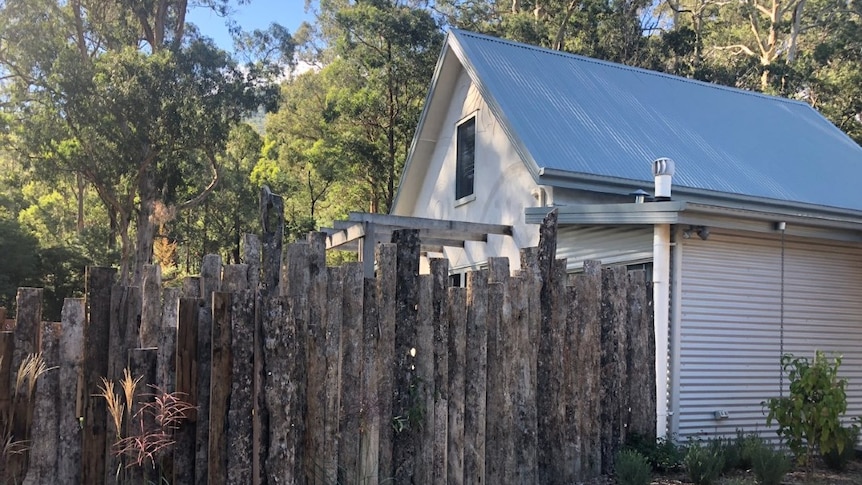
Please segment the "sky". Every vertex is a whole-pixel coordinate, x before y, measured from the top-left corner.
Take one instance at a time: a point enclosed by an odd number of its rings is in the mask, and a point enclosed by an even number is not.
[[[244,30],[265,29],[273,22],[278,23],[287,28],[293,34],[302,22],[313,18],[310,14],[306,13],[304,8],[305,0],[251,0],[248,4],[242,5],[232,2],[233,13],[232,17]],[[216,15],[209,9],[191,6],[192,2],[190,4],[187,20],[197,25],[203,35],[211,37],[220,48],[233,52],[233,43],[225,23],[225,19]]]

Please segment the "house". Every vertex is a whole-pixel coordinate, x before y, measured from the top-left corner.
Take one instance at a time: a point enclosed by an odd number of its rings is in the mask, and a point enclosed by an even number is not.
[[[761,402],[787,388],[778,362],[783,353],[812,356],[816,349],[843,354],[842,375],[848,378],[849,416],[862,415],[862,233],[862,148],[805,103],[729,88],[521,44],[452,29],[441,53],[391,215],[512,226],[508,234],[489,234],[486,241],[467,241],[462,248],[443,248],[454,274],[481,267],[489,256],[509,256],[517,266],[518,249],[538,243],[537,224],[552,206],[559,210],[558,258],[568,258],[569,271],[577,271],[584,260],[652,268],[655,293],[657,396],[657,424],[660,435],[734,435],[737,429],[764,431],[766,418]],[[659,191],[644,201],[638,190]]]

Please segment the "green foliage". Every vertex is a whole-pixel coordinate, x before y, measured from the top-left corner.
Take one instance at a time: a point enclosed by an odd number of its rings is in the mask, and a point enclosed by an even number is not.
[[[789,457],[785,453],[775,450],[768,446],[762,445],[752,456],[753,471],[760,485],[780,485],[784,477],[792,468],[792,463]]]
[[[718,437],[708,441],[706,445],[709,449],[710,453],[723,456],[724,460],[724,465],[722,469],[722,474],[738,468],[741,458],[741,449],[737,445],[735,440]]]
[[[848,427],[841,427],[838,432],[838,439],[844,443],[843,447],[839,451],[839,447],[835,447],[827,452],[823,453],[822,457],[825,464],[831,469],[837,471],[843,471],[848,463],[855,457],[856,453],[855,448],[859,433],[859,427],[855,425]]]
[[[738,451],[738,457],[737,468],[741,470],[750,470],[753,466],[754,458],[759,451],[767,445],[758,434],[754,433],[745,434],[742,430],[738,430],[737,435],[734,441],[734,446]]]
[[[719,476],[724,468],[724,456],[721,450],[707,444],[695,441],[690,443],[684,461],[687,473],[690,480],[696,485],[711,485]]]
[[[37,284],[39,277],[38,270],[39,264],[38,241],[23,230],[17,221],[0,218],[0,254],[4,255],[0,259],[0,306],[4,306],[11,310],[14,306],[18,287],[25,286],[33,286]]]
[[[789,396],[772,398],[765,402],[769,410],[767,417],[767,426],[775,422],[778,426],[776,432],[787,444],[801,463],[811,464],[814,457],[819,453],[824,454],[834,450],[842,454],[848,437],[843,433],[840,418],[847,410],[846,380],[837,376],[842,357],[836,356],[831,364],[822,351],[817,351],[813,363],[804,357],[795,357],[791,354],[786,354],[781,358],[782,366],[790,381]]]
[[[650,484],[652,468],[647,458],[635,451],[631,450],[623,450],[617,455],[615,463],[615,473],[617,481],[620,485],[646,485]]]
[[[679,470],[682,466],[685,453],[683,449],[672,439],[663,437],[653,440],[634,433],[629,435],[626,448],[637,452],[647,458],[654,472],[661,473],[665,473]]]

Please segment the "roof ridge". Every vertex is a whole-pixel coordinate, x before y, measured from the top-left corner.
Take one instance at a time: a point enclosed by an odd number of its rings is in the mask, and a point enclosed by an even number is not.
[[[809,104],[803,101],[744,89],[685,77],[677,75],[624,64],[616,62],[588,57],[584,55],[561,51],[492,36],[465,30],[452,28],[450,32],[454,33],[456,37],[460,35],[478,38],[486,41],[498,43],[566,58],[573,58],[582,62],[586,62],[613,68],[645,74],[664,78],[679,82],[684,82],[745,95],[797,105],[801,105],[813,109]]]

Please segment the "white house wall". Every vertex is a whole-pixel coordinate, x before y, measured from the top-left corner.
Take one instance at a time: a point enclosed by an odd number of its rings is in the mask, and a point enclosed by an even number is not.
[[[567,267],[569,271],[580,270],[583,266],[583,262],[589,260],[597,260],[606,265],[629,264],[652,261],[653,225],[627,225],[609,226],[562,226],[558,229],[557,246],[557,259],[567,259]]]
[[[734,435],[737,429],[763,432],[764,437],[775,438],[774,432],[765,428],[765,413],[761,403],[767,398],[779,395],[781,378],[779,359],[782,351],[812,358],[816,349],[844,354],[841,376],[848,378],[848,416],[862,415],[862,301],[862,246],[836,242],[788,237],[785,248],[783,331],[782,327],[781,244],[780,235],[720,232],[714,229],[708,240],[680,239],[682,258],[679,388],[675,390],[673,429],[682,437],[697,435]],[[715,411],[726,411],[728,418],[716,419]]]
[[[447,256],[453,269],[476,267],[487,260],[488,256],[508,256],[513,267],[519,265],[519,247],[535,246],[538,242],[538,226],[524,224],[524,208],[539,204],[531,194],[536,185],[506,135],[466,73],[462,70],[455,85],[444,121],[425,173],[425,181],[416,197],[412,208],[406,202],[395,208],[393,214],[443,219],[513,225],[513,237],[490,235],[487,242],[467,242],[463,251],[459,249],[447,249]],[[476,137],[474,190],[475,200],[459,205],[455,204],[456,140],[457,124],[475,113],[476,118]]]

